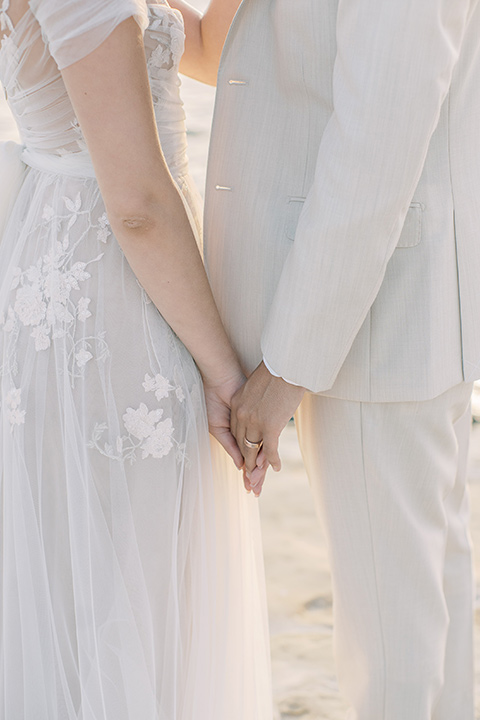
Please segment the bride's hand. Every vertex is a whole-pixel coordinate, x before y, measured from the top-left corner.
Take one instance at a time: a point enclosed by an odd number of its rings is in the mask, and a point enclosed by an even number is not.
[[[232,396],[244,385],[246,378],[242,373],[238,373],[225,381],[214,383],[204,379],[204,388],[209,428],[210,432],[224,448],[231,457],[237,468],[240,469],[244,466],[244,459],[235,439],[230,430],[230,417],[231,413],[230,406]]]

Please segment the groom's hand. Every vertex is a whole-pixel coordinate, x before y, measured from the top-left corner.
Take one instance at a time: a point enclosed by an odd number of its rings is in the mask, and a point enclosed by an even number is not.
[[[276,471],[280,471],[281,463],[278,451],[279,436],[300,403],[305,392],[304,388],[289,384],[281,378],[273,376],[262,362],[252,374],[247,381],[234,395],[231,402],[231,430],[245,459],[245,485],[248,490],[252,489],[258,495],[261,490],[268,464]],[[245,440],[252,444],[263,442],[262,449],[249,447]]]

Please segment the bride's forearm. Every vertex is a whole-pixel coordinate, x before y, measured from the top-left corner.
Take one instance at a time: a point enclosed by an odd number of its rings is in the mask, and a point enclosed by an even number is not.
[[[203,374],[211,383],[241,373],[219,318],[196,243],[181,199],[167,167],[159,142],[145,59],[145,53],[141,31],[134,19],[129,19],[119,25],[101,46],[85,58],[64,70],[63,77],[87,142],[112,228],[136,276],[167,321],[192,353]]]
[[[203,15],[184,0],[171,0],[170,5],[180,11],[184,17],[186,37],[185,52],[180,67],[181,72],[196,79],[211,85],[215,85],[220,58],[227,33],[241,0],[211,0],[207,9]]]
[[[223,328],[211,291],[197,246],[181,200],[173,184],[163,189],[147,206],[112,210],[107,207],[112,228],[135,275],[162,315],[192,354],[205,380],[212,385],[224,383],[241,374],[241,369]]]

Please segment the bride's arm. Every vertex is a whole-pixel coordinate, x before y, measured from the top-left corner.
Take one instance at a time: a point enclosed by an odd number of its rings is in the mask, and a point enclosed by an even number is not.
[[[139,281],[163,316],[193,355],[203,376],[207,389],[219,394],[226,405],[243,379],[239,364],[226,336],[217,311],[199,252],[181,199],[164,160],[157,132],[146,66],[142,34],[135,20],[130,18],[120,24],[97,50],[62,71],[64,81],[89,148],[112,229],[128,261]],[[238,464],[242,465],[242,458],[231,436],[224,434],[222,444],[229,443],[229,450]]]
[[[221,53],[227,33],[236,11],[240,4],[240,0],[211,0],[205,13],[201,13],[183,0],[168,0],[171,6],[181,11],[184,19],[186,36],[185,52],[181,62],[180,69],[182,73],[195,79],[211,85],[215,85]]]

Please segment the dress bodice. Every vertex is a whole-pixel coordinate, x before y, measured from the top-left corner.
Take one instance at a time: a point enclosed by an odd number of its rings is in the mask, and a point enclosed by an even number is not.
[[[28,149],[36,153],[58,156],[86,152],[86,145],[58,67],[48,48],[41,27],[30,8],[14,28],[8,14],[10,0],[4,0],[0,10],[0,33],[2,37],[0,49],[0,80],[4,87],[9,105],[16,120],[23,143]],[[181,174],[185,171],[186,159],[185,115],[179,92],[178,66],[184,49],[184,29],[181,14],[169,6],[165,0],[148,3],[149,23],[144,36],[148,69],[158,128],[164,154],[173,174]]]

